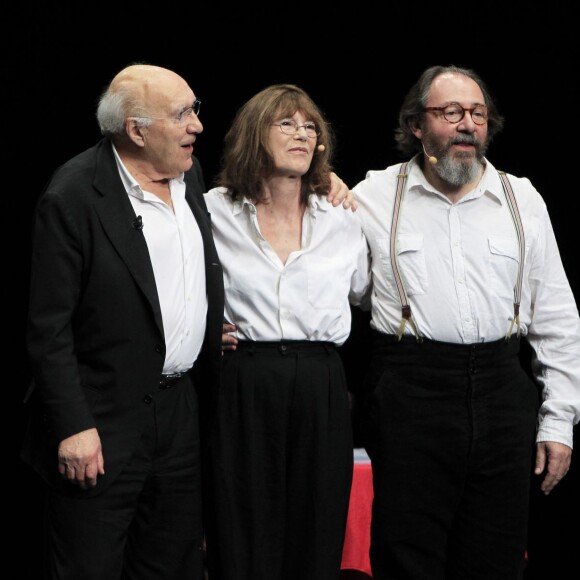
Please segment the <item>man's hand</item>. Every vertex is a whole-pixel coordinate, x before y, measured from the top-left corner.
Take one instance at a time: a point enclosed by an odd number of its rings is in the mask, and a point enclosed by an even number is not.
[[[223,324],[222,339],[222,351],[229,350],[236,350],[236,346],[238,342],[237,338],[233,337],[229,333],[236,331],[236,325],[226,322]]]
[[[104,475],[104,462],[100,439],[95,427],[76,434],[60,442],[58,449],[58,470],[62,477],[71,483],[77,485],[82,489],[87,489],[95,486],[97,482],[97,475]]]
[[[333,172],[331,172],[331,183],[330,190],[327,195],[328,201],[332,203],[332,205],[336,207],[342,203],[343,208],[347,209],[349,208],[354,212],[358,208],[353,194],[342,180]]]
[[[545,476],[541,484],[541,490],[545,495],[549,494],[567,473],[570,467],[571,461],[572,449],[566,445],[557,442],[545,441],[536,444],[536,456],[534,474],[539,475],[545,472]]]

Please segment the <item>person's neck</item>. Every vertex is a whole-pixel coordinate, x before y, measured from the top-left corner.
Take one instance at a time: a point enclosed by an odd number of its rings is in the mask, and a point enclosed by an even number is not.
[[[172,177],[159,172],[149,164],[141,160],[128,157],[124,158],[121,156],[122,161],[129,172],[141,186],[142,188],[146,189],[151,184],[167,185]]]
[[[152,193],[158,197],[170,207],[173,208],[171,197],[171,192],[169,182],[171,178],[158,172],[148,164],[145,163],[141,160],[130,157],[126,157],[120,156],[127,170],[137,182],[143,191]]]
[[[264,184],[263,199],[256,204],[257,217],[261,233],[281,260],[285,264],[292,252],[300,250],[301,246],[303,217],[306,207],[301,198],[301,178],[274,178]]]
[[[269,213],[296,214],[296,213],[303,214],[304,210],[304,206],[301,195],[302,182],[300,177],[275,177],[267,181],[264,185],[262,200],[258,205],[262,205],[265,210]]]

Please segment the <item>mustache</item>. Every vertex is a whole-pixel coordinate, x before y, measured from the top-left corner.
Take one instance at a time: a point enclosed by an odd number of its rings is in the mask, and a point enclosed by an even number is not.
[[[450,145],[457,144],[466,144],[473,145],[479,148],[480,144],[476,138],[472,135],[462,134],[458,134],[460,135],[455,136],[453,140],[451,141]]]

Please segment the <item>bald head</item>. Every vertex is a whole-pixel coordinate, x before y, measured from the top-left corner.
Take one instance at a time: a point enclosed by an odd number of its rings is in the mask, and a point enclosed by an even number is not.
[[[110,84],[111,89],[114,89],[117,84],[125,82],[133,82],[137,83],[144,82],[148,77],[152,80],[156,78],[182,78],[174,72],[168,69],[154,65],[142,64],[137,64],[133,65],[130,65],[120,71],[113,79]]]
[[[171,115],[177,101],[182,100],[185,94],[190,103],[194,101],[193,92],[184,79],[176,73],[168,69],[158,66],[143,64],[135,64],[122,69],[113,79],[101,97],[97,112],[97,117],[102,134],[118,137],[122,136],[124,132],[124,125],[126,117],[162,117]]]
[[[122,93],[128,96],[128,103],[139,109],[140,105],[148,109],[154,104],[172,92],[172,87],[187,85],[185,81],[173,71],[158,66],[138,64],[126,67],[115,76],[109,86],[109,91],[115,94]],[[139,116],[134,109],[126,113],[135,116]]]

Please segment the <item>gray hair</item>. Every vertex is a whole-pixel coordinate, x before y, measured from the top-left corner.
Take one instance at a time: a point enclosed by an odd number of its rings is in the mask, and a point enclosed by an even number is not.
[[[102,135],[106,136],[119,137],[125,133],[125,121],[127,117],[134,117],[136,122],[139,127],[146,127],[152,124],[153,120],[148,115],[147,109],[143,102],[138,98],[137,93],[127,86],[114,89],[109,85],[102,94],[99,100],[96,115],[97,119]]]
[[[492,139],[503,127],[504,119],[499,113],[488,87],[477,73],[471,69],[450,65],[448,66],[433,66],[428,68],[423,72],[404,98],[398,117],[398,126],[395,130],[394,135],[397,149],[407,157],[412,156],[422,150],[421,143],[413,133],[412,128],[423,120],[425,115],[424,109],[427,105],[429,95],[433,81],[440,75],[449,72],[463,75],[473,80],[480,88],[483,94],[485,104],[488,109],[488,122],[487,145]]]

